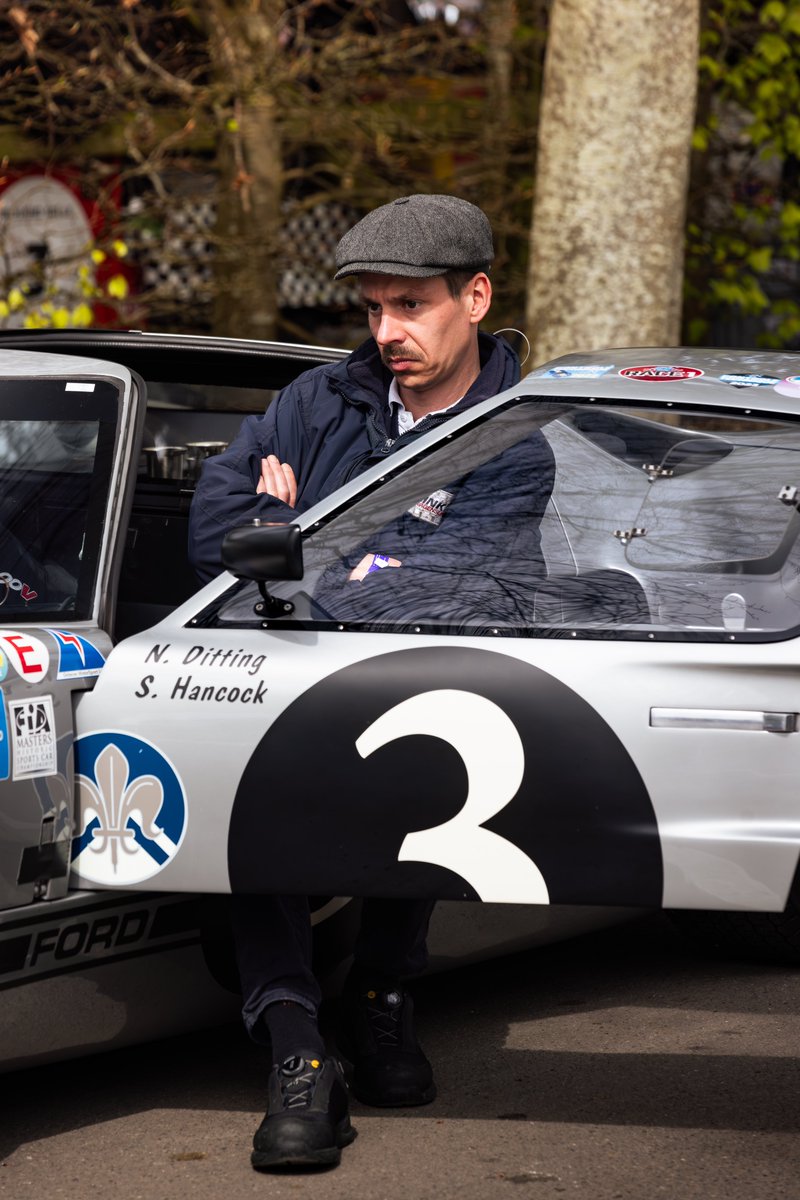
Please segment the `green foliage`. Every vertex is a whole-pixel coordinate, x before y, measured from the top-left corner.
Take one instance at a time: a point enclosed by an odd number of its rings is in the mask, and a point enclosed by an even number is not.
[[[793,264],[800,261],[800,205],[795,198],[800,171],[800,0],[770,0],[759,5],[748,0],[709,0],[699,59],[699,120],[693,137],[694,163],[687,242],[685,328],[690,341],[705,340],[714,320],[738,313],[756,319],[762,343],[777,346],[796,345],[800,331],[800,305],[792,296]]]

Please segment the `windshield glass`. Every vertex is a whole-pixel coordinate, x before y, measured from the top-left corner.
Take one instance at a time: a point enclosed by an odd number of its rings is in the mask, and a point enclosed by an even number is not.
[[[269,591],[295,605],[290,620],[341,625],[345,628],[556,635],[586,631],[618,637],[738,632],[781,633],[800,625],[800,427],[797,423],[759,420],[738,415],[624,408],[587,400],[577,405],[525,398],[460,431],[364,495],[304,539],[303,582],[275,584]],[[216,618],[224,624],[257,623],[255,584],[234,590]]]
[[[90,617],[110,481],[118,398],[116,386],[107,381],[25,380],[0,380],[0,623],[53,619],[84,619]]]

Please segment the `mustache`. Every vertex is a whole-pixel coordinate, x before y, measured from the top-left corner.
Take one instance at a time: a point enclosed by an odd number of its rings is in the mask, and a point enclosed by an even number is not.
[[[381,358],[383,363],[388,366],[397,361],[422,361],[419,355],[401,346],[392,346],[381,350]]]

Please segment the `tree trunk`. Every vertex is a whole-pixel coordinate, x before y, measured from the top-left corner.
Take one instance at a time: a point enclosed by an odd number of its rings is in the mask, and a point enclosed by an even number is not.
[[[493,205],[502,211],[501,197],[508,187],[509,163],[509,141],[512,135],[512,119],[511,98],[513,59],[512,49],[514,32],[518,21],[517,0],[486,0],[485,7],[487,82],[487,113],[484,142],[484,160],[490,168],[487,190]],[[507,256],[505,228],[496,224],[494,231],[496,259],[501,270],[505,265]]]
[[[225,107],[218,145],[218,189],[215,258],[214,332],[220,335],[272,339],[276,330],[283,171],[281,142],[273,90],[275,74],[272,69],[280,53],[276,35],[284,5],[281,0],[208,0],[210,44],[217,79],[229,89],[231,104]]]
[[[624,345],[676,345],[680,335],[684,227],[691,137],[695,114],[700,0],[553,0],[539,126],[538,159],[528,285],[527,325],[536,364],[566,352]]]

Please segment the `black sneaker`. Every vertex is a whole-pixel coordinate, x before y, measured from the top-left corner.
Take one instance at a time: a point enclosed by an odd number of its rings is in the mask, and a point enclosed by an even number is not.
[[[339,1164],[342,1147],[349,1145],[357,1135],[349,1121],[347,1087],[340,1063],[331,1056],[323,1059],[299,1053],[272,1067],[268,1081],[268,1103],[266,1115],[254,1136],[251,1163],[256,1169],[269,1170],[333,1166]]]
[[[340,1049],[353,1065],[352,1090],[358,1100],[367,1105],[379,1107],[400,1107],[422,1105],[432,1102],[436,1095],[432,1068],[416,1038],[413,1022],[413,1001],[408,993],[399,988],[392,988],[382,991],[345,992],[340,1011],[339,1039]]]

